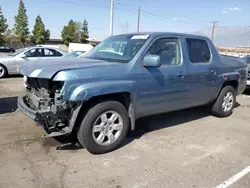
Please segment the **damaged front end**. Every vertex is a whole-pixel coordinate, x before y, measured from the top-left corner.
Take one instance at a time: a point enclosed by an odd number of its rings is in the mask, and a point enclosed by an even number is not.
[[[35,78],[26,78],[25,81],[26,90],[26,94],[18,99],[18,105],[19,109],[32,119],[42,125],[48,134],[47,136],[51,137],[69,134],[72,132],[77,116],[81,106],[81,103],[70,101],[64,100],[62,93],[64,82],[60,81],[53,81],[49,79]]]

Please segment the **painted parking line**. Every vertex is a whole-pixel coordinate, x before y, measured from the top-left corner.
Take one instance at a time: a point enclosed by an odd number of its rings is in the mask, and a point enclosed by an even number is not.
[[[224,188],[228,187],[237,181],[250,172],[250,166],[247,167],[235,175],[233,176],[229,179],[225,181],[221,184],[216,187],[217,188]]]
[[[250,98],[250,95],[244,95],[243,93],[243,97],[245,97]]]

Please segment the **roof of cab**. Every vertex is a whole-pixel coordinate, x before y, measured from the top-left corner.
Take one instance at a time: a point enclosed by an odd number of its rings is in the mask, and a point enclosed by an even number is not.
[[[199,35],[189,34],[184,33],[170,32],[136,32],[132,33],[129,33],[117,35],[117,36],[130,35],[149,35],[153,37],[164,36],[174,36],[178,37],[176,36],[183,37],[197,38],[204,39],[209,39],[208,37]]]

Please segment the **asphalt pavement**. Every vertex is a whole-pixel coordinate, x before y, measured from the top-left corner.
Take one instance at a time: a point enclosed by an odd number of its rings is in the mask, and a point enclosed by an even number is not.
[[[246,173],[239,179],[229,179],[233,176],[246,171],[240,172],[250,166],[250,113],[250,96],[246,94],[237,97],[237,105],[232,116],[228,118],[217,118],[209,115],[203,107],[149,117],[136,122],[136,130],[128,135],[127,139],[119,149],[107,154],[99,155],[92,155],[75,143],[73,138],[61,143],[52,138],[42,138],[45,133],[43,129],[19,111],[16,105],[17,96],[23,92],[22,77],[16,77],[0,79],[0,187],[17,188],[46,188],[80,188],[84,187],[97,188],[150,188],[211,187],[216,187],[228,179],[232,183],[231,187],[241,188],[250,187],[250,174]]]

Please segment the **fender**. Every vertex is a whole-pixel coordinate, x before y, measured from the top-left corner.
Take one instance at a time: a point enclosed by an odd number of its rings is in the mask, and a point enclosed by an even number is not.
[[[223,86],[225,82],[236,81],[237,81],[239,87],[240,83],[240,76],[239,72],[235,71],[232,72],[228,72],[219,74],[217,78],[216,90],[215,94],[216,92],[216,96],[218,95]]]
[[[75,89],[70,96],[69,100],[72,101],[86,101],[92,98],[93,97],[108,94],[125,92],[129,92],[130,94],[130,103],[128,111],[128,114],[130,118],[131,126],[131,130],[134,130],[135,128],[136,111],[135,108],[136,94],[135,82],[131,81],[120,80],[118,81],[108,81],[91,83],[83,84],[75,88]]]
[[[93,97],[101,95],[110,94],[114,93],[125,92],[134,93],[136,89],[135,84],[135,82],[131,81],[119,80],[117,81],[106,81],[90,83],[83,84],[75,88],[71,94],[69,98],[70,101],[86,101]]]

